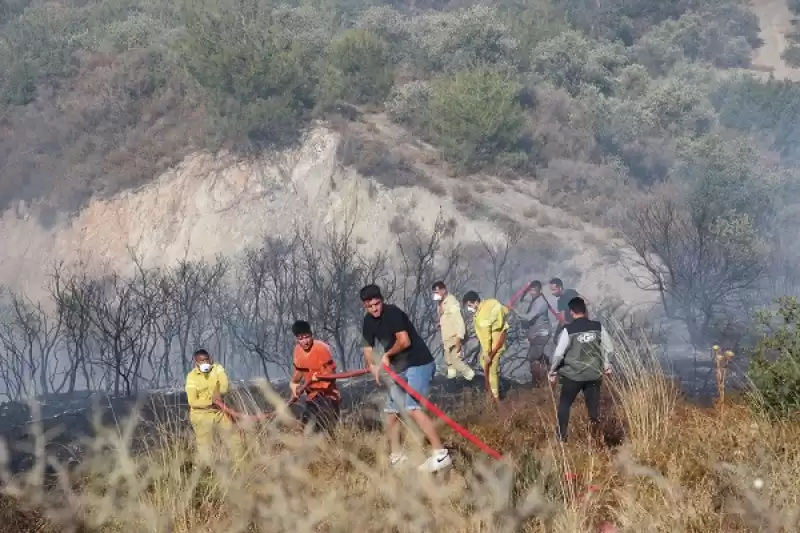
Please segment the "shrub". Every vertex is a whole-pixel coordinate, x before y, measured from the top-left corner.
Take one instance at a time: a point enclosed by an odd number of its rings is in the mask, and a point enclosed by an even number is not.
[[[411,57],[415,58],[418,66],[425,71],[442,71],[452,73],[482,65],[491,65],[497,70],[511,71],[516,69],[516,59],[518,44],[508,27],[502,23],[500,16],[494,9],[484,6],[478,6],[450,13],[440,13],[428,14],[414,18],[410,29],[412,37],[411,48]]]
[[[236,140],[239,147],[256,147],[278,145],[294,140],[304,125],[314,104],[313,96],[315,81],[313,58],[307,45],[290,37],[274,19],[272,7],[262,6],[251,9],[233,0],[234,5],[220,6],[202,2],[184,4],[186,31],[177,45],[182,62],[192,77],[205,91],[217,137]]]
[[[708,61],[720,67],[741,67],[749,65],[751,49],[758,44],[758,20],[747,8],[730,4],[726,4],[709,11],[686,13],[676,20],[668,20],[651,29],[634,48],[634,52],[642,63],[657,72],[665,72],[684,55],[693,60],[703,60]]]
[[[352,29],[344,32],[331,43],[328,53],[328,62],[321,89],[322,93],[321,100],[329,103],[340,99],[354,104],[377,104],[383,102],[392,86],[393,70],[389,59],[386,43],[370,30]]]
[[[793,67],[800,67],[800,45],[792,43],[785,49],[781,55],[781,58],[789,65]]]
[[[771,140],[772,148],[780,152],[785,156],[797,156],[800,142],[800,84],[786,80],[770,80],[763,82],[752,76],[740,76],[722,81],[715,89],[711,96],[712,102],[719,113],[720,121],[725,126],[749,133],[760,133],[767,134]]]
[[[532,66],[534,71],[540,78],[566,90],[573,96],[578,95],[585,85],[595,86],[605,95],[612,94],[615,84],[615,72],[628,64],[624,49],[621,45],[601,41],[597,42],[591,41],[578,32],[568,31],[557,37],[544,42],[535,48],[532,54]]]
[[[394,88],[386,105],[388,115],[394,122],[405,125],[417,131],[423,131],[429,122],[430,104],[432,89],[430,83],[419,81],[414,81],[398,87]]]
[[[520,86],[494,70],[484,68],[476,70],[467,70],[437,82],[434,87],[431,102],[431,126],[435,141],[441,148],[447,159],[465,169],[475,169],[492,162],[501,153],[513,150],[519,140],[524,121],[523,111],[518,101]]]
[[[80,43],[78,37],[86,31],[88,8],[62,9],[52,3],[27,9],[11,24],[4,28],[0,40],[0,72],[4,72],[0,79],[0,104],[22,105],[32,101],[36,86],[41,83],[57,84],[58,80],[72,73],[77,64],[74,54]]]
[[[687,134],[694,136],[708,132],[714,121],[713,109],[705,94],[695,86],[671,80],[649,90],[643,100],[643,111],[652,117],[654,125],[660,133],[680,136]]]
[[[800,410],[800,303],[796,297],[784,297],[776,301],[779,309],[772,311],[763,311],[758,314],[758,322],[767,332],[757,344],[748,374],[755,390],[751,397],[754,404],[764,410],[770,416],[780,418],[795,416]]]

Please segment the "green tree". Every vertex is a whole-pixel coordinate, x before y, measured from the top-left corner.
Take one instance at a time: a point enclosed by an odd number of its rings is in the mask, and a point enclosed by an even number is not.
[[[434,85],[431,100],[431,126],[435,141],[449,160],[466,169],[475,169],[494,161],[498,155],[514,150],[520,138],[520,133],[524,123],[524,113],[518,101],[520,85],[497,71],[487,68],[466,70],[439,81]]]
[[[294,139],[305,123],[314,104],[315,68],[308,46],[301,40],[292,39],[274,19],[272,8],[254,0],[233,0],[227,6],[202,0],[187,0],[183,5],[185,32],[177,45],[183,64],[191,76],[205,91],[217,134],[220,138],[240,141],[240,146],[257,147],[283,144]]]
[[[623,47],[617,43],[591,41],[577,31],[567,31],[557,37],[541,43],[532,52],[532,67],[538,77],[568,91],[572,95],[577,97],[586,85],[594,86],[605,95],[611,94],[616,86],[614,74],[629,63]]]
[[[753,405],[775,418],[795,417],[800,411],[800,303],[796,297],[783,297],[776,301],[777,309],[762,311],[757,314],[757,322],[763,333],[756,346],[748,374],[754,389],[750,397]]]
[[[362,29],[352,29],[344,32],[331,42],[327,57],[327,67],[321,85],[321,100],[327,104],[340,99],[355,104],[378,104],[383,102],[391,89],[393,81],[393,67],[389,60],[386,43],[371,31]]]

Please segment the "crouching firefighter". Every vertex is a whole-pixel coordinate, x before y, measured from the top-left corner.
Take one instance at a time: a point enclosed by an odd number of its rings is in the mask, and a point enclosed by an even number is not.
[[[300,420],[303,425],[311,425],[314,431],[322,430],[330,435],[340,416],[340,394],[334,380],[322,380],[318,377],[336,373],[336,365],[328,345],[321,341],[314,339],[310,324],[305,321],[297,321],[291,326],[297,342],[293,356],[294,371],[290,384],[293,399],[297,399],[300,393],[301,380],[305,386],[306,402],[304,410],[300,416]]]
[[[480,362],[484,369],[489,388],[494,399],[500,400],[500,359],[506,348],[507,333],[509,329],[507,318],[509,311],[507,307],[495,299],[482,300],[477,292],[469,291],[463,296],[463,303],[470,314],[474,315],[474,329],[481,348]]]
[[[243,442],[232,420],[214,404],[229,391],[229,381],[223,366],[213,362],[208,352],[203,349],[198,349],[193,356],[194,367],[186,377],[185,389],[190,410],[190,420],[195,436],[195,461],[208,464],[212,461],[212,451],[216,449],[216,440],[220,438],[229,448],[234,460],[240,459],[243,453]]]

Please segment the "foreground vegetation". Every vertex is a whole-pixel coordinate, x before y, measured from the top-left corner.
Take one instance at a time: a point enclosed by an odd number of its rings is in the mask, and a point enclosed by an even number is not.
[[[736,400],[709,409],[686,404],[647,357],[624,355],[616,360],[618,373],[611,381],[604,401],[606,445],[588,440],[584,406],[577,406],[573,421],[571,443],[563,447],[554,441],[554,393],[547,387],[510,396],[500,413],[480,396],[466,397],[450,414],[488,444],[506,454],[505,460],[495,464],[447,429],[445,435],[458,454],[455,469],[449,477],[431,479],[410,471],[393,472],[388,468],[379,430],[369,428],[376,409],[367,404],[350,413],[333,441],[296,433],[281,424],[246,428],[251,453],[237,468],[220,452],[220,462],[209,472],[188,468],[190,435],[181,426],[182,413],[164,417],[150,434],[143,452],[131,453],[134,437],[133,422],[101,433],[79,468],[63,473],[45,496],[41,469],[14,478],[4,475],[3,524],[15,533],[84,531],[261,532],[432,531],[455,532],[481,531],[596,532],[599,524],[611,523],[624,532],[699,532],[792,531],[798,527],[797,518],[800,426],[789,422],[771,422]]]

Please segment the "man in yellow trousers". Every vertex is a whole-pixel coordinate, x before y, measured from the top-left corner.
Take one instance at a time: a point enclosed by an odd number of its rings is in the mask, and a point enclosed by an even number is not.
[[[212,452],[215,448],[215,438],[222,437],[229,446],[234,458],[238,460],[241,456],[243,450],[241,437],[237,432],[231,419],[216,407],[215,402],[228,392],[229,386],[229,381],[223,366],[213,362],[207,350],[200,349],[194,353],[194,367],[187,375],[185,389],[190,410],[190,421],[194,429],[196,450],[196,457],[199,462],[208,464],[212,458]]]
[[[496,400],[500,400],[500,391],[499,366],[500,358],[505,350],[507,333],[509,326],[507,320],[509,309],[496,299],[482,300],[476,291],[467,291],[462,300],[468,312],[474,315],[474,329],[481,347],[480,363],[485,370],[491,393]]]

